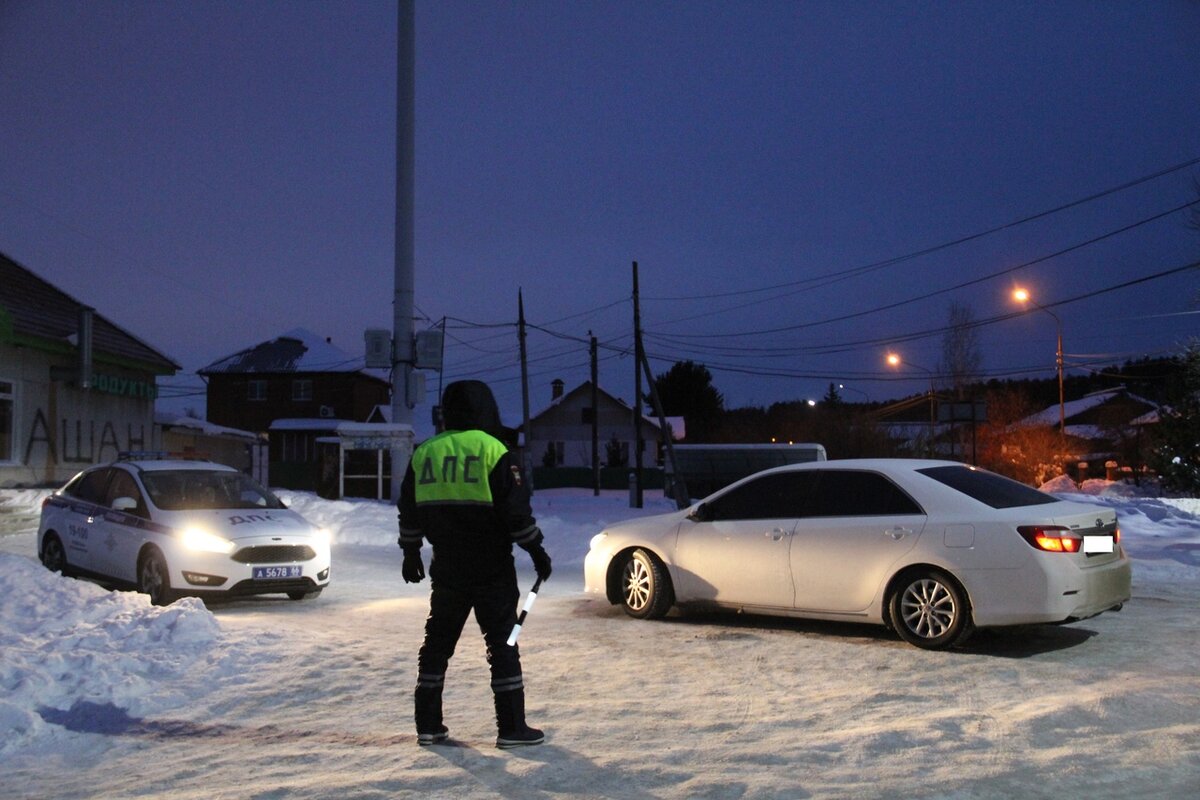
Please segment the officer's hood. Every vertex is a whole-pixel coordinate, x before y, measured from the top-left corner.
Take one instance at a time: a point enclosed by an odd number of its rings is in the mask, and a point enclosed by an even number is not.
[[[445,430],[481,430],[502,439],[503,428],[495,399],[490,389],[485,383],[475,380],[455,381],[446,386],[442,399],[442,413]]]

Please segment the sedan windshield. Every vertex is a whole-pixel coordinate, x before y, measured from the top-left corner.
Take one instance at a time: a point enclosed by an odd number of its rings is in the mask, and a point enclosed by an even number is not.
[[[965,466],[945,466],[926,468],[917,471],[995,509],[1031,506],[1057,502],[1055,497],[1014,480],[986,471]]]
[[[161,509],[171,511],[201,509],[250,509],[257,508],[280,509],[286,506],[270,492],[248,476],[237,472],[194,470],[171,470],[167,471],[148,471],[141,474],[142,481],[154,505]]]

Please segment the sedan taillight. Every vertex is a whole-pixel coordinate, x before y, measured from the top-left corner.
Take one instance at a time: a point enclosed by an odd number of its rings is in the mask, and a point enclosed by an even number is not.
[[[1017,530],[1028,543],[1036,549],[1048,552],[1079,553],[1082,549],[1082,537],[1061,526],[1019,526]]]

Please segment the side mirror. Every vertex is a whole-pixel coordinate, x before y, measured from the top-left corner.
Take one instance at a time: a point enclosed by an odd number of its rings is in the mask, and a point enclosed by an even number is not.
[[[698,505],[688,514],[687,518],[694,522],[706,522],[711,521],[714,517],[710,508],[707,504],[702,502]]]
[[[132,497],[123,496],[112,500],[111,509],[122,512],[131,512],[136,510],[138,506],[138,502]]]

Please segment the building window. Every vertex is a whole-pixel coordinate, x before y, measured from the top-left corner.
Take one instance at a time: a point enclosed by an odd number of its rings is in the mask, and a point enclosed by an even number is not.
[[[303,432],[284,432],[282,438],[282,461],[289,463],[305,463],[315,459],[315,441],[311,434]]]
[[[305,402],[312,401],[313,397],[313,379],[295,379],[292,383],[292,400],[298,402]]]
[[[262,379],[250,379],[247,384],[247,401],[265,401],[267,398],[267,381]]]
[[[563,442],[552,442],[547,442],[547,447],[542,457],[542,465],[549,468],[560,466],[563,464],[564,453],[565,447]]]
[[[0,462],[13,462],[13,451],[15,435],[14,427],[15,411],[15,383],[0,378]]]
[[[581,424],[586,425],[592,425],[594,418],[594,411],[592,407],[581,407]]]

